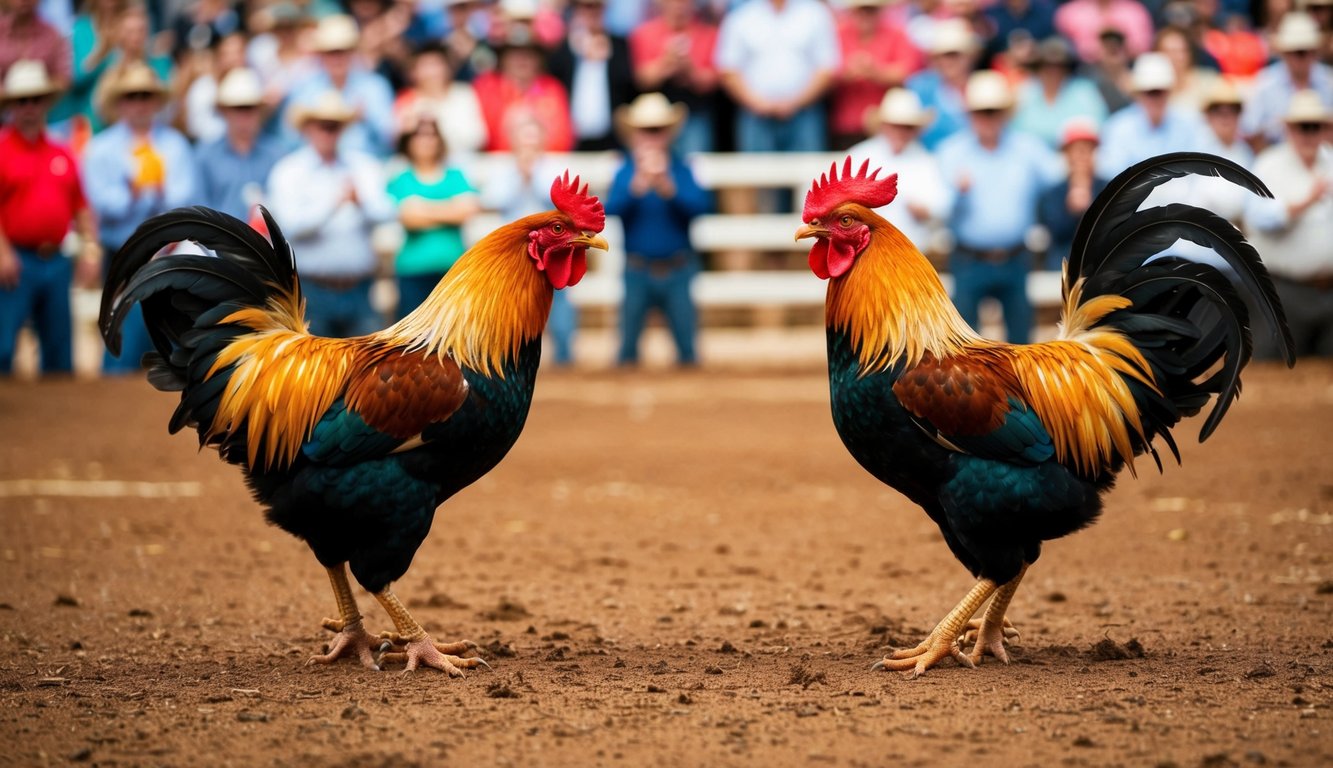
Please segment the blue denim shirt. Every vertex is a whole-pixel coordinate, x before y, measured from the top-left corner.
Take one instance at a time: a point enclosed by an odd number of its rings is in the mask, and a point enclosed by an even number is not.
[[[154,215],[179,207],[199,203],[196,186],[196,173],[192,149],[184,136],[170,127],[155,125],[149,135],[149,140],[165,164],[165,179],[161,189],[142,191],[136,195],[131,183],[138,172],[132,154],[136,141],[131,131],[124,122],[115,124],[93,137],[86,148],[84,160],[84,183],[89,202],[99,218],[101,238],[106,245],[119,248],[142,222]]]
[[[625,247],[627,252],[648,259],[668,258],[683,251],[692,251],[689,237],[689,226],[692,219],[711,210],[713,206],[712,194],[699,185],[689,167],[679,157],[672,155],[670,162],[670,171],[676,190],[675,196],[668,200],[663,198],[654,190],[640,196],[632,195],[630,183],[635,173],[633,160],[628,158],[615,175],[605,203],[606,213],[621,217],[625,233]]]

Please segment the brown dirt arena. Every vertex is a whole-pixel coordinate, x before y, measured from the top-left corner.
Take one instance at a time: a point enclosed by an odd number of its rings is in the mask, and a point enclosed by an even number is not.
[[[1294,370],[1253,366],[1241,401],[1208,445],[1192,444],[1198,422],[1179,432],[1186,464],[1122,479],[1097,527],[1048,546],[1009,612],[1023,633],[1012,663],[967,670],[946,662],[917,681],[869,670],[888,648],[915,643],[972,584],[923,513],[866,475],[843,451],[828,416],[826,379],[814,365],[787,371],[712,370],[695,374],[544,371],[525,435],[498,470],[448,503],[398,591],[437,639],[472,638],[495,667],[455,681],[433,672],[370,672],[352,664],[304,666],[326,640],[318,621],[335,610],[324,573],[301,543],[266,525],[234,470],[164,428],[175,400],[138,380],[0,385],[0,765],[489,765],[1168,766],[1333,765],[1333,458],[1333,366],[1305,361]],[[372,599],[359,595],[373,630],[388,625]]]

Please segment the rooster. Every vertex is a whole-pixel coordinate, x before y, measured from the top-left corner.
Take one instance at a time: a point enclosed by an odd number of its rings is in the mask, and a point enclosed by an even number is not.
[[[389,588],[407,569],[429,530],[437,506],[496,466],[519,437],[529,410],[553,291],[578,283],[586,271],[586,249],[605,249],[603,205],[566,172],[550,189],[557,210],[529,216],[494,230],[461,257],[418,309],[384,331],[346,340],[309,335],[294,257],[275,220],[261,210],[269,240],[237,219],[202,207],[175,210],[144,222],[111,264],[99,324],[108,348],[118,352],[121,325],[132,305],[139,302],[157,352],[147,354],[148,379],[157,389],[182,393],[168,428],[173,433],[192,426],[202,445],[216,446],[222,458],[241,467],[251,490],[272,523],[306,541],[329,575],[340,616],[322,623],[336,634],[327,652],[310,660],[324,664],[348,656],[375,670],[385,661],[432,667],[456,676],[485,662],[459,656],[475,644],[434,642]],[[347,576],[347,570],[387,611],[396,631],[373,637],[365,628]],[[193,240],[219,255],[155,255],[170,243]]]
[[[874,668],[909,672],[914,678],[949,656],[971,668],[987,653],[1007,663],[1005,640],[1018,634],[1005,615],[1023,575],[1040,554],[1042,542],[1078,531],[1095,521],[1117,474],[1147,452],[1161,469],[1156,439],[1180,460],[1170,429],[1217,398],[1199,433],[1201,441],[1210,436],[1240,391],[1240,372],[1252,354],[1247,297],[1283,335],[1288,366],[1295,362],[1282,308],[1258,255],[1231,223],[1203,209],[1178,203],[1139,211],[1147,196],[1165,181],[1193,174],[1217,175],[1257,194],[1272,196],[1258,179],[1229,160],[1184,152],[1147,160],[1118,175],[1084,215],[1063,274],[1063,315],[1057,340],[1018,346],[983,339],[960,318],[931,264],[899,231],[873,211],[896,196],[896,174],[881,178],[864,163],[855,174],[849,157],[839,177],[837,165],[815,182],[806,197],[798,239],[814,237],[808,263],[818,277],[829,280],[826,319],[832,414],[837,431],[852,456],[870,473],[921,506],[939,527],[952,553],[979,581],[918,646],[894,652]],[[1180,238],[1212,248],[1237,276],[1244,296],[1217,267],[1161,253]]]

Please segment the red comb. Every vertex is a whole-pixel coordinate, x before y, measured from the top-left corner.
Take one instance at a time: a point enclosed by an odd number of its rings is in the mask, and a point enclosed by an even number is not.
[[[841,179],[838,175],[837,162],[833,163],[829,171],[814,182],[806,197],[802,218],[807,223],[826,216],[837,206],[850,201],[871,208],[877,208],[886,205],[897,196],[897,174],[892,174],[882,179],[875,179],[880,169],[867,174],[869,163],[867,158],[856,174],[852,175],[852,159],[849,155],[845,161]]]
[[[588,187],[586,183],[580,188],[580,178],[576,175],[571,183],[567,169],[563,176],[555,178],[550,191],[552,201],[558,209],[572,219],[576,227],[583,231],[601,232],[605,224],[605,214],[604,209],[598,198],[587,194]]]

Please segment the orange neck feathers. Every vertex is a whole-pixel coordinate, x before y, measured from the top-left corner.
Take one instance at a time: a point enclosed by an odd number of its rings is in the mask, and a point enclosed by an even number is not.
[[[542,213],[516,221],[492,231],[459,259],[421,306],[394,325],[377,334],[380,339],[415,350],[452,355],[460,366],[487,375],[504,375],[504,366],[515,358],[523,345],[541,335],[548,319],[554,290],[544,275],[535,268],[527,250],[528,234],[546,214]]]
[[[863,375],[881,371],[897,363],[916,364],[926,354],[943,357],[957,352],[967,345],[984,343],[959,315],[932,265],[897,228],[867,208],[857,213],[872,229],[870,242],[847,273],[830,281],[826,304],[826,324],[831,329],[845,331],[858,355]]]

